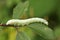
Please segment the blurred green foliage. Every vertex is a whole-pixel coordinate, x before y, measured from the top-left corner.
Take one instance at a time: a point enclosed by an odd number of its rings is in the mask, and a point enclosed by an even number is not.
[[[37,17],[42,18],[49,17],[45,19],[47,20],[48,18],[49,26],[47,26],[44,24],[38,23],[34,23],[29,25],[25,27],[22,27],[17,30],[16,28],[12,27],[1,27],[0,25],[0,40],[60,40],[60,0],[0,0],[0,23],[5,23],[10,19],[14,18],[15,19],[24,19],[32,17]]]

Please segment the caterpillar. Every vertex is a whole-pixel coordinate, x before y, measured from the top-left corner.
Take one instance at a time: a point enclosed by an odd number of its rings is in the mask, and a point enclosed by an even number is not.
[[[23,25],[21,26],[27,25],[31,23],[38,22],[44,23],[44,24],[48,25],[48,23],[45,19],[39,18],[31,18],[22,20],[18,19],[12,19],[7,21],[6,25],[10,25],[8,24],[13,25]]]

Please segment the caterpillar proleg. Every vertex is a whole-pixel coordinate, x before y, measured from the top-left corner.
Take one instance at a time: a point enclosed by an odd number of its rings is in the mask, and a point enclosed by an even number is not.
[[[45,24],[48,25],[48,23],[45,19],[39,18],[29,18],[31,19],[26,19],[22,20],[18,19],[12,19],[7,21],[6,25],[10,25],[8,24],[15,25],[13,24],[19,25],[23,25],[21,26],[26,25],[27,25],[34,22],[40,22]]]

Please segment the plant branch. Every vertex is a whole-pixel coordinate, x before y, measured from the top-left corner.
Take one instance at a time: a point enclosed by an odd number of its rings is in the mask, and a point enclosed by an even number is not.
[[[12,25],[0,24],[0,26],[12,27],[17,27],[19,26]]]

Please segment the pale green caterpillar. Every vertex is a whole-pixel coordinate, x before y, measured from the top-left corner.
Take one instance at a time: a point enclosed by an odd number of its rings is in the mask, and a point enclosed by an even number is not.
[[[45,19],[39,18],[29,18],[31,19],[26,19],[22,20],[18,19],[12,19],[8,21],[7,21],[6,25],[10,25],[8,24],[12,25],[16,24],[17,25],[23,25],[21,26],[27,25],[31,23],[38,22],[44,23],[44,24],[48,25],[48,23]]]

